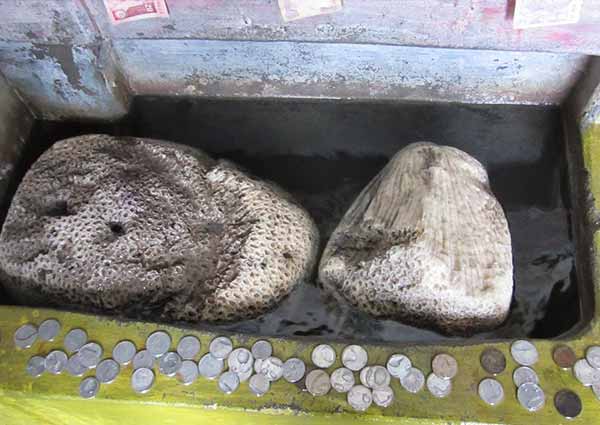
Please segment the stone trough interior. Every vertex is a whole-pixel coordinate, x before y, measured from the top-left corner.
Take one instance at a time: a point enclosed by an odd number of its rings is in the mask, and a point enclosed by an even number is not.
[[[478,159],[488,170],[492,189],[506,212],[512,237],[515,287],[509,319],[496,331],[476,335],[471,339],[488,339],[526,337],[553,338],[568,332],[581,322],[582,315],[575,269],[575,251],[571,227],[572,215],[560,108],[554,106],[472,105],[445,103],[402,103],[387,101],[253,100],[171,97],[136,97],[127,116],[114,124],[40,120],[36,122],[22,161],[0,210],[1,222],[20,179],[36,158],[55,141],[80,134],[97,133],[165,139],[203,149],[213,156],[233,160],[257,176],[274,181],[294,195],[313,217],[320,229],[322,249],[330,234],[358,193],[398,150],[411,143],[425,140],[457,147]],[[209,328],[270,336],[309,337],[384,343],[444,341],[448,337],[392,321],[374,320],[348,307],[323,298],[315,283],[316,271],[313,278],[301,285],[275,309],[260,318]],[[11,300],[2,293],[0,302],[11,305]]]

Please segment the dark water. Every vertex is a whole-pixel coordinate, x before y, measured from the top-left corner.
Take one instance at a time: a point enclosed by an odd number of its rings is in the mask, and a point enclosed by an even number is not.
[[[501,328],[475,338],[529,337],[554,337],[571,329],[581,318],[575,273],[574,248],[571,237],[560,114],[559,109],[527,106],[470,106],[447,104],[410,104],[361,102],[200,100],[146,97],[135,99],[129,118],[111,125],[38,122],[20,172],[55,141],[69,136],[94,132],[160,138],[201,148],[216,156],[234,160],[256,175],[276,182],[295,196],[314,218],[320,230],[323,244],[355,197],[395,152],[410,143],[425,140],[457,147],[473,155],[487,167],[493,191],[506,211],[513,241],[513,258],[515,269],[515,290],[510,316]],[[323,298],[313,280],[299,287],[273,311],[257,319],[218,327],[227,330],[275,336],[305,336],[385,342],[432,341],[446,339],[439,334],[391,321],[375,320],[348,307]],[[3,213],[9,203],[6,199],[2,209]]]

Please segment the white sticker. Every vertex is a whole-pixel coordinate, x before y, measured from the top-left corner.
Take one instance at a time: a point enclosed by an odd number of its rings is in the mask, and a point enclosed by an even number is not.
[[[169,17],[168,6],[167,8],[166,0],[103,0],[110,19],[113,24],[117,24],[144,19],[162,17]]]
[[[577,23],[580,17],[583,0],[516,0],[513,24],[514,29],[522,29],[549,26],[572,24]]]
[[[285,21],[291,21],[308,17],[332,13],[342,9],[342,0],[278,0],[279,6],[282,16]]]

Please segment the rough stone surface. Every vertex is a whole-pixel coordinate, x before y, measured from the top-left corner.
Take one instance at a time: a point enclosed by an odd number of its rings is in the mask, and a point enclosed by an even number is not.
[[[42,155],[27,173],[13,200],[0,236],[0,276],[6,289],[19,302],[120,312],[136,316],[142,313],[159,314],[166,319],[185,320],[227,321],[257,316],[272,307],[310,273],[316,260],[319,233],[310,217],[290,196],[272,184],[253,178],[230,162],[215,160],[195,149],[166,142],[144,139],[89,135],[60,141]]]
[[[373,316],[398,319],[416,325],[433,327],[452,334],[464,334],[491,328],[500,324],[508,315],[513,287],[513,272],[510,235],[503,209],[491,192],[486,171],[478,161],[458,149],[427,143],[415,143],[398,152],[380,173],[371,181],[354,202],[328,241],[319,268],[319,278],[324,288]]]

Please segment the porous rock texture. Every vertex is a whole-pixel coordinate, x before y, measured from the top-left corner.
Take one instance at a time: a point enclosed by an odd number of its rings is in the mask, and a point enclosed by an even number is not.
[[[502,207],[491,192],[486,171],[478,161],[458,149],[424,142],[410,145],[398,152],[356,199],[329,239],[319,266],[319,279],[325,289],[376,317],[396,319],[419,326],[435,328],[449,334],[467,334],[492,328],[502,323],[508,314],[512,296],[513,274],[510,233]]]
[[[5,287],[12,296],[24,303],[67,306],[135,315],[143,311],[161,315],[165,319],[196,321],[228,321],[256,316],[273,307],[314,269],[318,245],[318,232],[311,218],[289,195],[274,185],[250,176],[230,162],[213,159],[198,150],[167,142],[135,138],[119,138],[102,135],[87,135],[60,141],[43,154],[26,174],[12,202],[0,236],[0,276]]]

